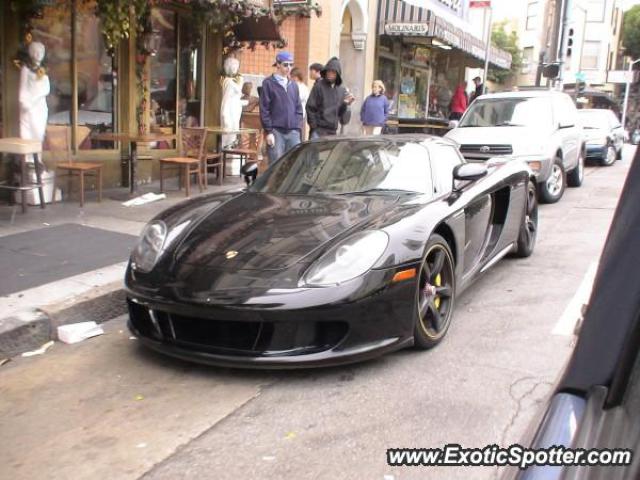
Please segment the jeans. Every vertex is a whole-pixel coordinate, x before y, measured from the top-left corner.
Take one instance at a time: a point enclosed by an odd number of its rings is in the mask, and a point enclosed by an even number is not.
[[[327,136],[336,135],[336,131],[329,130],[325,129],[317,128],[311,130],[309,139],[311,140]]]
[[[267,146],[267,150],[269,161],[269,165],[271,165],[292,148],[301,142],[300,130],[273,129],[272,132],[275,138],[274,146]]]

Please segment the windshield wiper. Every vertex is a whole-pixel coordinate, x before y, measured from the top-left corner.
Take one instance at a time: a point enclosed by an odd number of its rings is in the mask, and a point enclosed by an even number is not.
[[[360,191],[356,191],[339,193],[338,195],[345,195],[366,194],[373,193],[388,192],[400,194],[415,193],[419,193],[417,192],[399,189],[375,188],[370,188],[372,189],[368,189]]]
[[[524,126],[526,125],[513,123],[509,121],[504,121],[506,122],[500,122],[502,123],[495,125],[498,126]]]

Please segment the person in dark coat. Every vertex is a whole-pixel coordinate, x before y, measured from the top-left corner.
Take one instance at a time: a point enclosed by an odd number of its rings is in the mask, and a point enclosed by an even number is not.
[[[310,139],[336,134],[339,126],[348,124],[351,116],[350,106],[354,100],[353,95],[342,85],[341,66],[338,58],[332,57],[321,72],[321,77],[313,87],[306,105],[307,119],[310,129]]]
[[[263,129],[266,135],[267,151],[270,165],[301,141],[301,131],[303,124],[303,112],[297,83],[289,78],[290,72],[293,67],[293,55],[288,52],[279,52],[276,57],[276,72],[263,80],[260,95],[260,117]]]
[[[482,95],[483,95],[484,85],[483,85],[481,77],[478,76],[473,79],[475,86],[475,90],[471,95],[469,102],[470,103],[478,97]]]

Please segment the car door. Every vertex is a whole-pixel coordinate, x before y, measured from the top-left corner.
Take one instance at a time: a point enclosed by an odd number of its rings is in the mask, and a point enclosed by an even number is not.
[[[464,261],[463,270],[465,274],[471,271],[478,263],[482,256],[492,211],[492,199],[489,192],[481,192],[464,206],[465,224]],[[460,154],[454,146],[448,144],[434,143],[429,146],[434,187],[434,194],[436,198],[441,197],[446,198],[451,194],[453,183],[453,171],[454,167],[464,162]]]
[[[578,126],[577,110],[570,97],[565,94],[554,95],[554,114],[557,131],[563,156],[563,164],[566,172],[573,169],[577,164],[582,142],[582,129]]]

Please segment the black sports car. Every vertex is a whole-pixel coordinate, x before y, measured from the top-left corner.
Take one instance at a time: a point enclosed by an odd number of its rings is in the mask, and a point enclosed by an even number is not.
[[[526,165],[517,161],[466,163],[451,141],[422,134],[355,138],[342,137],[306,142],[292,149],[261,175],[247,191],[199,197],[166,210],[147,225],[132,256],[125,276],[131,329],[145,345],[177,357],[218,365],[269,368],[323,366],[362,360],[405,347],[430,348],[442,340],[450,324],[456,296],[484,271],[509,252],[524,257],[533,253],[537,227],[537,208],[534,176]]]

